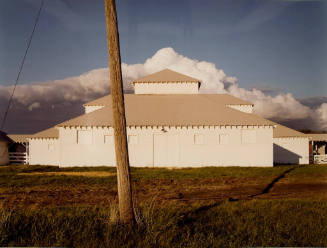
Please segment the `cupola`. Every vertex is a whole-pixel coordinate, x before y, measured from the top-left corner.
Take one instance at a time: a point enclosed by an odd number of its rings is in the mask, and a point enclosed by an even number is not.
[[[198,94],[201,83],[200,80],[187,76],[169,69],[166,69],[161,71],[154,73],[133,81],[134,89],[136,94]]]

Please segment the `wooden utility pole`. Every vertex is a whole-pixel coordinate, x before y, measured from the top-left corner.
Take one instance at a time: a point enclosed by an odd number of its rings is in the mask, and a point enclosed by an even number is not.
[[[135,223],[135,218],[133,210],[132,192],[130,174],[126,128],[125,110],[122,79],[119,40],[117,18],[115,0],[105,0],[105,5],[106,23],[108,47],[111,90],[114,125],[114,138],[115,142],[116,164],[117,168],[118,190],[119,205],[120,221],[123,223]]]

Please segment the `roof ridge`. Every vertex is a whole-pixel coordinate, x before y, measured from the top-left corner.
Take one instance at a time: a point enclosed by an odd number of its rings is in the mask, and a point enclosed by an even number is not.
[[[147,75],[135,80],[133,80],[133,84],[136,83],[156,82],[196,82],[201,84],[201,80],[195,78],[167,68],[166,69]]]

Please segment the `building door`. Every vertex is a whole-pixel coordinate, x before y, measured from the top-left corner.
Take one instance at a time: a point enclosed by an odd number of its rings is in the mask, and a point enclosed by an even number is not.
[[[176,134],[154,134],[154,166],[161,167],[168,166],[178,166],[179,162],[179,142],[178,135]]]

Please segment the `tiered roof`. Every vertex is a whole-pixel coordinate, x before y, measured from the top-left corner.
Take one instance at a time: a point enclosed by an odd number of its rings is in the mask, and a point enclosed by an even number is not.
[[[272,122],[254,114],[249,114],[227,107],[222,103],[229,99],[233,100],[237,104],[251,104],[242,100],[224,95],[223,100],[219,99],[219,95],[208,95],[204,94],[198,95],[139,95],[125,94],[126,121],[128,126],[157,126],[161,125],[176,126],[195,126],[208,125],[212,126],[227,125],[261,125],[274,126]],[[99,104],[106,107],[92,112],[62,123],[57,126],[112,126],[113,124],[111,100],[111,96],[107,96],[94,102],[85,105]]]

